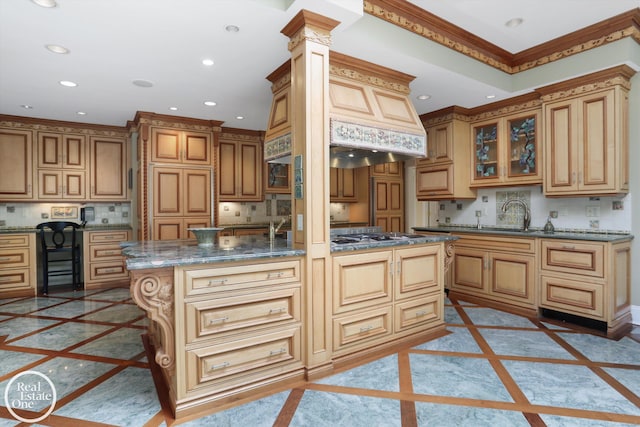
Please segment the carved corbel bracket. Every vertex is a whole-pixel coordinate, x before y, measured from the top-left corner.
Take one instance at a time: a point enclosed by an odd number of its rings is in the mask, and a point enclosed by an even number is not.
[[[444,265],[445,273],[448,272],[451,264],[452,263],[455,250],[455,246],[453,242],[448,240],[445,244],[445,261]]]
[[[174,323],[174,277],[173,268],[161,268],[146,270],[131,270],[131,295],[136,304],[147,313],[148,317],[158,325],[161,335],[161,343],[154,343],[156,347],[155,361],[163,368],[168,369],[172,368],[175,362],[175,347],[174,342],[175,338]]]

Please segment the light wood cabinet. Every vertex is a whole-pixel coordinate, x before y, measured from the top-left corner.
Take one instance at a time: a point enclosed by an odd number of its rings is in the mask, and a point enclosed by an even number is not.
[[[83,200],[87,199],[86,184],[86,166],[87,150],[86,137],[82,135],[45,132],[39,132],[37,139],[37,167],[38,199],[53,199],[57,200],[74,199]]]
[[[629,126],[628,93],[630,86],[630,79],[636,72],[626,65],[622,65],[584,76],[573,80],[536,89],[542,96],[545,122],[544,126],[545,154],[544,192],[546,196],[602,195],[623,194],[629,192]]]
[[[340,202],[344,202],[348,203],[357,201],[357,195],[356,191],[357,187],[355,170],[348,168],[330,168],[330,203]]]
[[[616,336],[627,328],[631,320],[630,309],[631,283],[631,265],[630,242],[611,243],[547,239],[540,239],[541,268],[540,307],[593,319],[605,323],[609,335]]]
[[[151,130],[151,161],[155,163],[174,163],[194,165],[211,165],[212,135],[206,132],[199,132],[191,130],[181,130],[166,128],[153,127]]]
[[[85,289],[111,287],[115,285],[128,283],[129,279],[129,273],[126,268],[124,259],[121,254],[120,243],[131,239],[131,232],[127,230],[93,231],[85,231],[84,232],[83,256],[84,270],[84,279]]]
[[[129,145],[127,140],[123,138],[117,138],[90,136],[90,163],[89,161],[90,186],[89,199],[103,201],[121,201],[129,199],[128,182],[127,176],[129,168]]]
[[[443,321],[443,275],[442,244],[435,244],[385,250],[365,250],[332,257],[333,292],[332,313],[334,355],[342,356],[394,340],[407,335],[439,326]]]
[[[390,232],[395,231],[400,232],[404,232],[404,181],[399,179],[387,179],[381,177],[374,178],[372,184],[374,197],[372,201],[374,216],[372,225],[382,227],[382,232]]]
[[[532,310],[536,309],[537,270],[535,238],[508,238],[495,236],[465,234],[456,241],[452,276],[451,290],[463,294],[490,300],[500,303]]]
[[[265,180],[264,189],[265,193],[270,193],[291,194],[291,180],[290,165],[286,164],[272,163],[265,163],[264,168]]]
[[[181,402],[211,394],[216,398],[229,393],[236,393],[253,384],[257,385],[303,371],[301,331],[302,316],[301,293],[301,264],[298,258],[277,261],[248,264],[224,264],[212,266],[176,267],[176,356],[185,363],[176,363],[176,382],[174,393]]]
[[[243,134],[237,135],[227,132],[223,132],[220,138],[218,150],[218,201],[258,201],[263,200],[263,192],[262,187],[263,175],[262,146],[258,136],[251,138]]]
[[[183,168],[154,166],[153,171],[153,240],[166,240],[195,238],[192,233],[188,232],[188,228],[205,227],[211,226],[211,168]]]
[[[20,130],[9,128],[0,128],[0,200],[28,200],[33,199],[34,195],[33,184],[33,132],[29,130]]]
[[[35,233],[25,233],[23,234],[13,233],[0,234],[0,298],[4,298],[30,296],[36,295],[37,291],[36,287],[37,281],[37,267]]]
[[[483,187],[513,185],[538,184],[542,183],[540,124],[540,107],[532,110],[526,110],[503,116],[496,116],[484,121],[475,122],[471,124],[473,142],[471,180],[471,187]]]
[[[432,200],[465,199],[475,199],[476,191],[470,188],[470,151],[468,147],[469,135],[469,128],[468,119],[459,112],[457,108],[451,107],[421,117],[427,133],[428,147],[427,158],[416,160],[416,192],[417,200],[425,201]]]

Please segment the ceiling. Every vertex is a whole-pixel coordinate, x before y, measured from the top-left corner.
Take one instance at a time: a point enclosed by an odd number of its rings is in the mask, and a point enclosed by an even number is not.
[[[139,111],[222,121],[226,127],[262,130],[266,128],[271,97],[270,83],[265,78],[290,57],[287,47],[288,39],[279,31],[303,8],[342,22],[332,33],[332,50],[416,76],[410,87],[418,115],[452,105],[470,108],[488,103],[487,95],[495,95],[495,101],[530,91],[526,83],[514,84],[512,76],[363,12],[362,0],[59,0],[56,7],[44,8],[29,0],[1,0],[0,8],[0,114],[119,126],[124,126]],[[517,53],[640,6],[639,0],[411,0],[409,2],[511,53]],[[69,49],[69,54],[51,53],[45,46],[52,44]],[[513,29],[504,25],[508,20],[519,17],[525,21]],[[76,81],[77,87],[65,87],[58,83],[63,80]],[[134,80],[149,82],[151,87],[133,85]],[[414,95],[429,94],[429,100],[418,101]],[[214,65],[206,66],[201,63],[206,58],[213,59]],[[240,30],[232,33],[224,28],[231,24]],[[204,101],[215,101],[215,106],[205,106]]]

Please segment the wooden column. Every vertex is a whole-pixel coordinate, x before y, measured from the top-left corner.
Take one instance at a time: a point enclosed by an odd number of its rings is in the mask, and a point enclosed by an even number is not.
[[[293,244],[306,250],[303,285],[305,310],[303,355],[309,379],[321,374],[323,370],[330,369],[332,350],[331,309],[332,301],[331,278],[329,180],[329,56],[330,32],[340,23],[302,9],[281,32],[290,38],[289,47],[291,54],[292,122],[292,136],[293,158],[291,163],[293,176],[292,203]],[[295,188],[296,174],[302,177],[302,185]]]

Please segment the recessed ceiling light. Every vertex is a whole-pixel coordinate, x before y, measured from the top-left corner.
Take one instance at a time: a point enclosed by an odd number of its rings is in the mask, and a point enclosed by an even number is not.
[[[234,25],[227,25],[225,28],[225,29],[227,32],[236,33],[240,30],[238,26]]]
[[[52,8],[57,6],[57,4],[55,0],[32,0],[33,3],[39,6],[47,8]]]
[[[241,120],[245,119],[244,118],[244,116],[236,116],[236,119]]]
[[[491,95],[487,95],[486,98],[489,99],[493,99],[497,96],[496,95],[490,94]]]
[[[77,85],[77,83],[70,81],[69,81],[64,80],[59,82],[60,84],[66,87],[76,87]]]
[[[424,94],[422,95],[418,95],[417,98],[419,100],[427,100],[431,98],[431,96],[429,95]]]
[[[83,116],[87,114],[87,113],[83,111],[79,111],[78,110],[77,115],[79,115]]]
[[[169,107],[169,110],[173,111],[177,111],[178,109],[178,107]]]
[[[355,157],[355,154],[351,152],[348,154],[348,157],[352,158]]]
[[[153,86],[153,82],[152,82],[148,80],[141,79],[137,79],[132,81],[133,84],[139,87],[148,88]]]
[[[67,54],[71,51],[63,46],[50,44],[45,46],[46,48],[47,49],[53,53],[62,54]]]
[[[214,61],[211,59],[206,58],[208,59],[202,59],[202,64],[206,66],[212,66],[214,65]]]
[[[211,106],[216,106],[217,104],[216,102],[212,101],[206,101],[205,100],[204,105]]]
[[[26,104],[24,104],[20,106],[23,108],[26,109],[33,109],[33,106]]]
[[[505,23],[505,27],[506,26],[510,28],[514,28],[519,26],[523,23],[523,19],[521,18],[512,18]]]

